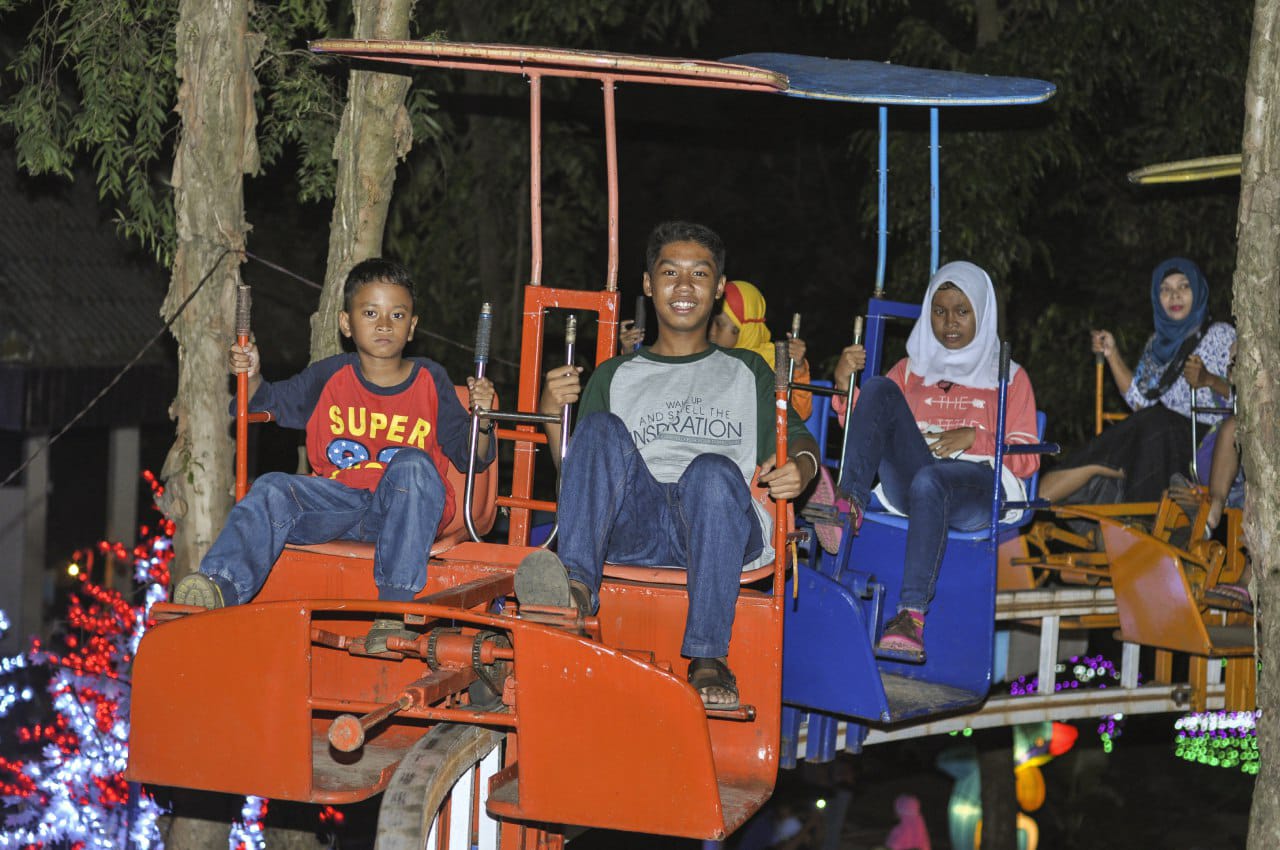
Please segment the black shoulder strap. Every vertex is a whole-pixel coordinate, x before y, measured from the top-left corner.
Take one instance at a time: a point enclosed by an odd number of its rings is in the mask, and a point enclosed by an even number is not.
[[[1198,330],[1183,340],[1171,361],[1167,366],[1156,385],[1143,393],[1146,398],[1153,400],[1160,398],[1163,394],[1169,390],[1182,374],[1186,359],[1193,353],[1209,327],[1212,323],[1212,317],[1206,314],[1205,318]]]

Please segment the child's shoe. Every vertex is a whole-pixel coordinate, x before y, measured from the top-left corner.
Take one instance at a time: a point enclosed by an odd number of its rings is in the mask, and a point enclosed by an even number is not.
[[[175,604],[193,606],[208,609],[218,609],[226,606],[221,588],[213,578],[202,573],[196,572],[183,577],[174,588],[171,601]]]
[[[900,610],[886,625],[880,640],[875,649],[875,655],[884,658],[912,663],[923,663],[926,657],[923,642],[924,612],[911,609]]]
[[[366,653],[373,654],[388,652],[387,645],[387,640],[394,637],[409,640],[416,640],[419,636],[405,627],[402,619],[382,618],[376,618],[364,640],[364,649]]]

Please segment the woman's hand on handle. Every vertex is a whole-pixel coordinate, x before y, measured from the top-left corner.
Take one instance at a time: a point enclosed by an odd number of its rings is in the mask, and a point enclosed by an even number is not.
[[[843,350],[835,367],[834,382],[836,388],[843,388],[847,387],[850,377],[854,373],[862,370],[866,364],[866,352],[864,346],[856,344],[847,347]]]
[[[1091,349],[1093,353],[1100,354],[1109,359],[1116,353],[1115,339],[1109,330],[1091,330]]]
[[[1133,373],[1119,354],[1114,337],[1109,330],[1092,330],[1091,335],[1091,350],[1096,354],[1101,354],[1106,360],[1115,383],[1122,394],[1127,393],[1132,382]]]

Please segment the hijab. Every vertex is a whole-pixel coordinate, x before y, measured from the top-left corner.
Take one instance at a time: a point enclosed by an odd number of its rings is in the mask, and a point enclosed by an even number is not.
[[[1151,285],[1151,297],[1154,317],[1155,335],[1149,345],[1158,362],[1167,363],[1172,359],[1183,340],[1200,329],[1207,312],[1208,289],[1206,280],[1202,272],[1194,262],[1184,258],[1174,257],[1163,261],[1153,271]],[[1169,317],[1160,302],[1160,287],[1165,278],[1177,272],[1184,274],[1189,280],[1193,295],[1193,302],[1187,316],[1178,320]]]
[[[1000,341],[997,332],[996,302],[992,281],[984,270],[971,262],[957,261],[942,266],[932,276],[923,299],[922,311],[907,341],[910,371],[921,377],[927,387],[943,381],[979,389],[990,389],[998,386]],[[934,295],[943,284],[949,282],[963,292],[973,308],[976,328],[974,338],[964,349],[948,350],[934,335],[930,317]]]
[[[772,369],[775,364],[775,352],[770,333],[765,323],[766,301],[756,286],[744,281],[732,281],[725,285],[723,311],[740,331],[735,348],[752,350],[764,358]]]
[[[1193,350],[1207,321],[1208,286],[1202,271],[1194,262],[1186,258],[1174,257],[1161,262],[1152,272],[1151,295],[1155,332],[1145,348],[1135,373],[1139,389],[1147,398],[1158,398],[1171,386],[1181,372],[1183,362]],[[1165,278],[1179,271],[1189,279],[1193,296],[1192,307],[1184,318],[1175,320],[1167,314],[1160,302],[1160,287]],[[1170,374],[1174,380],[1165,381]]]

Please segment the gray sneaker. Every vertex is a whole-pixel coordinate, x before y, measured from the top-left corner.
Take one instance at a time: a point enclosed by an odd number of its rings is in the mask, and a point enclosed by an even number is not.
[[[225,607],[225,603],[220,586],[210,577],[204,574],[197,572],[188,575],[181,579],[175,587],[172,596],[172,602],[176,604],[200,607],[211,610]]]
[[[590,614],[590,593],[586,586],[579,582],[570,580],[566,568],[555,553],[542,549],[537,549],[522,558],[514,578],[514,591],[517,601],[524,605],[565,608],[576,610],[582,614]]]

